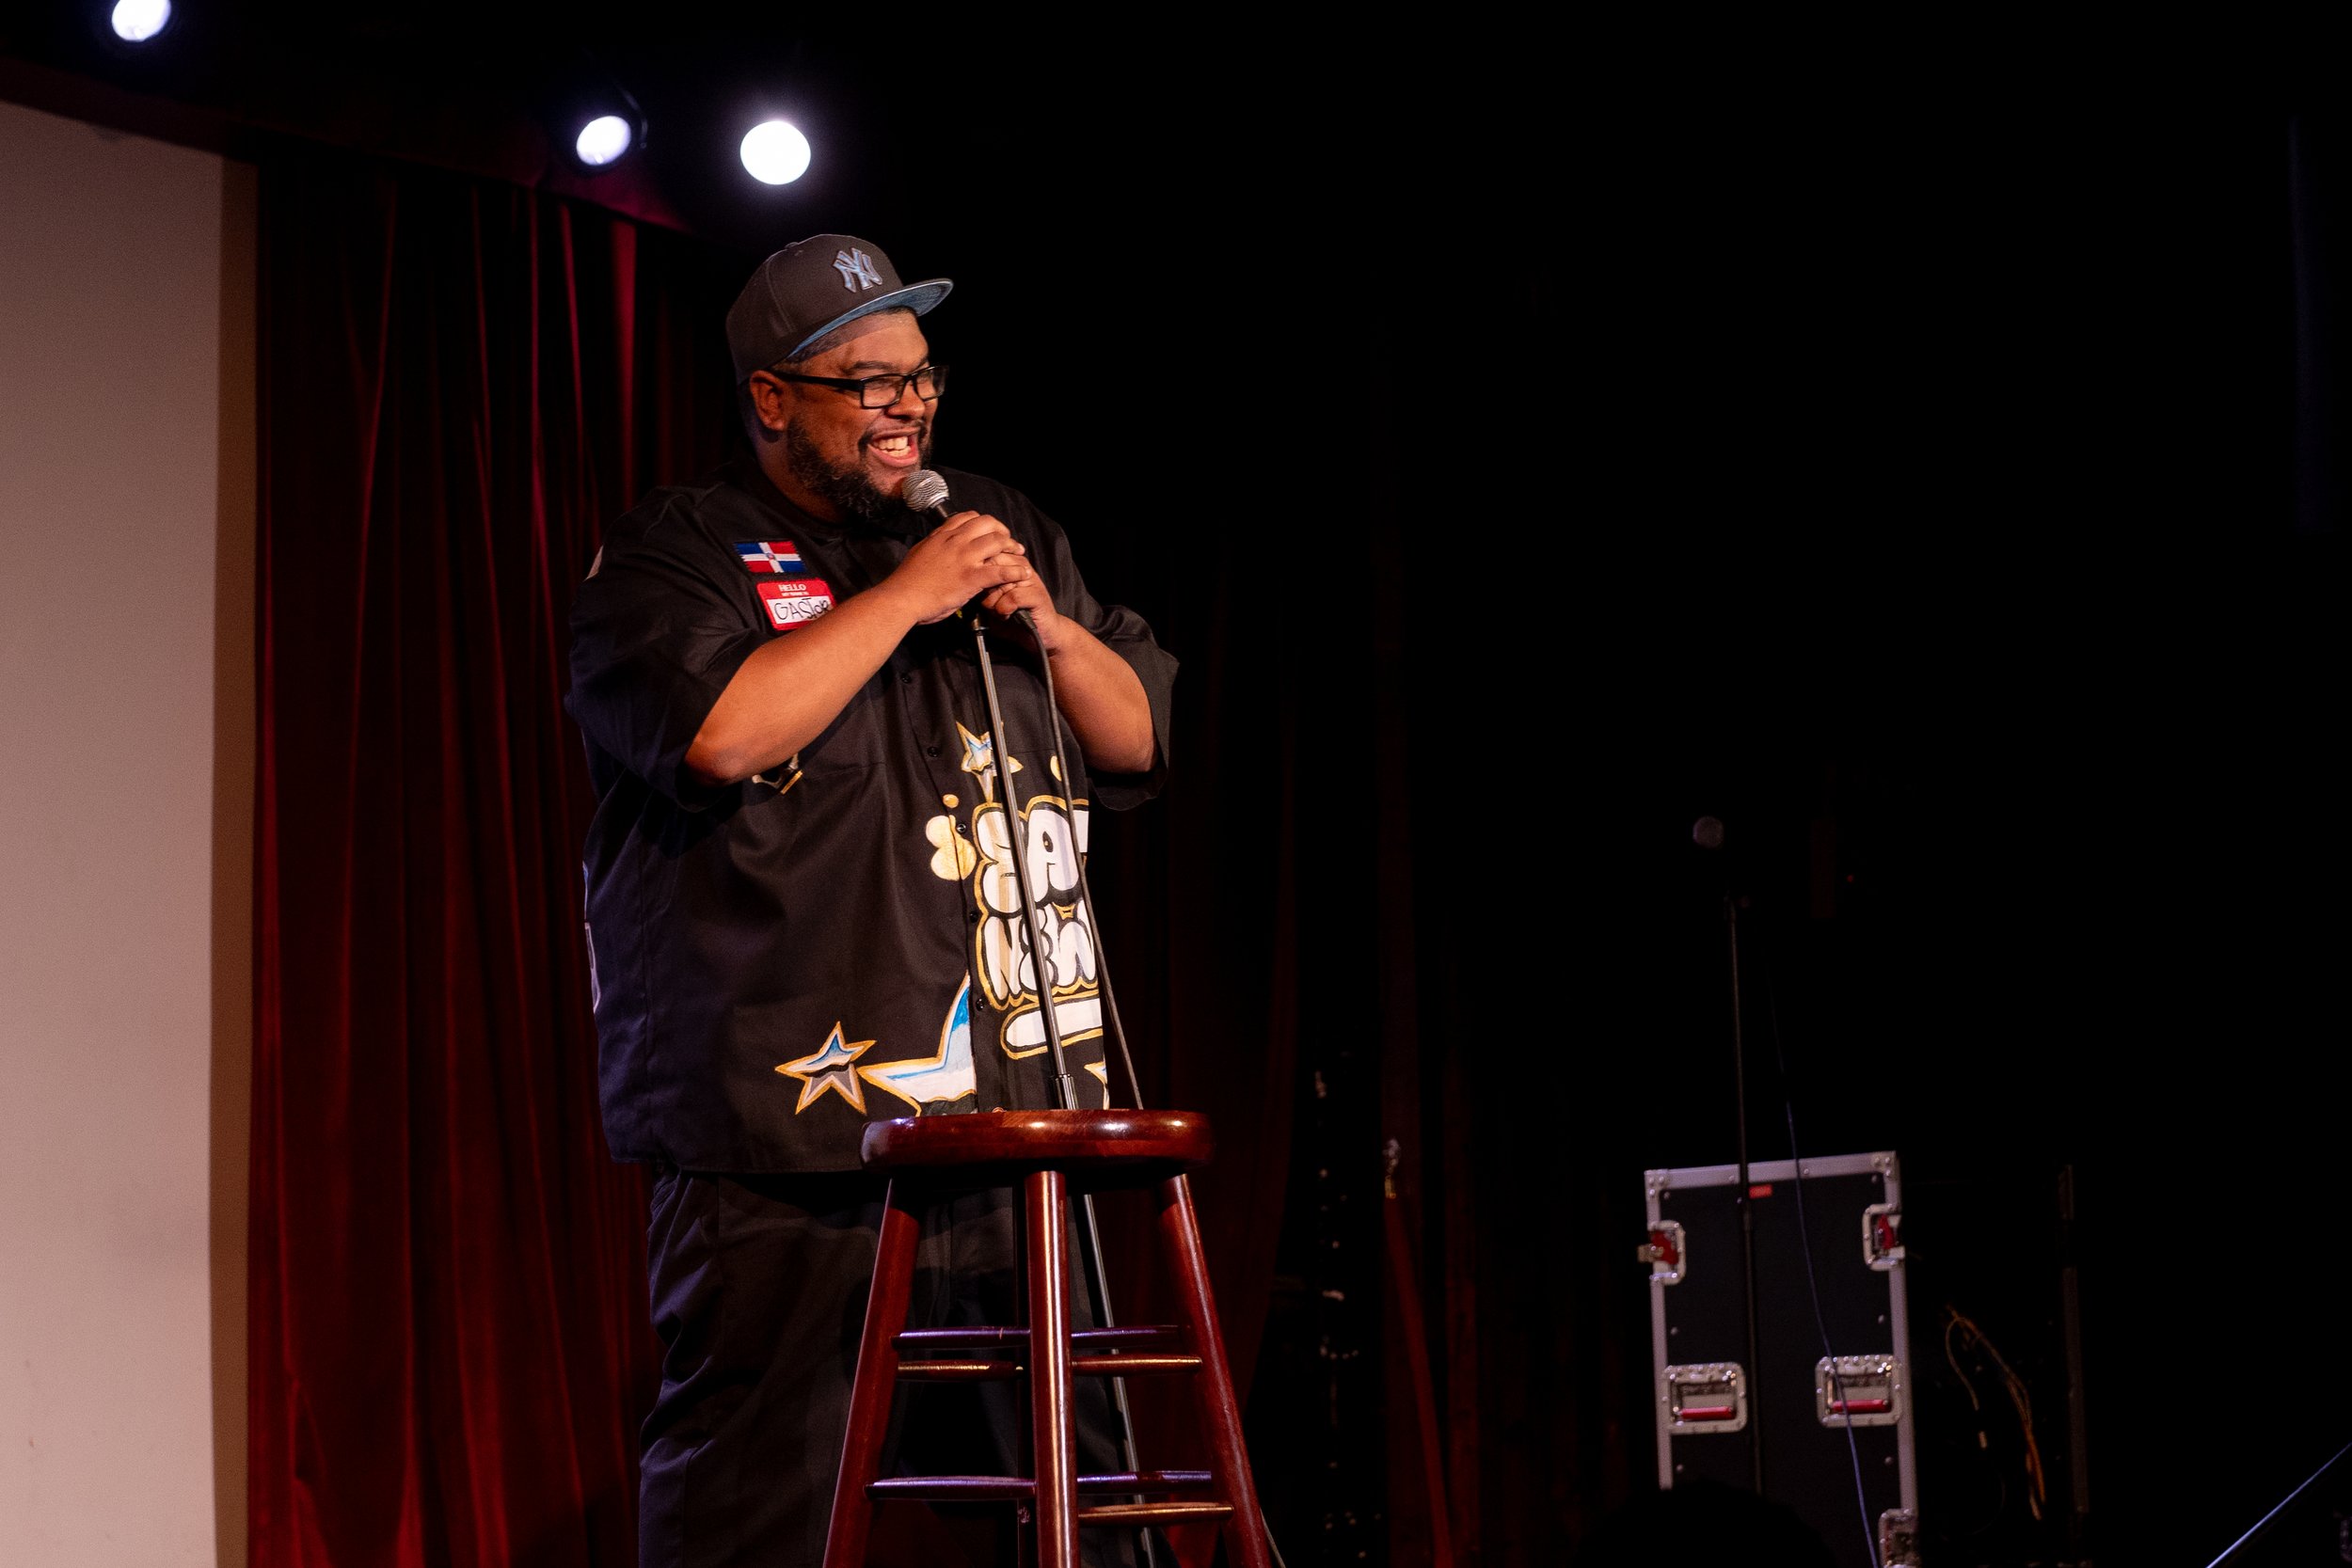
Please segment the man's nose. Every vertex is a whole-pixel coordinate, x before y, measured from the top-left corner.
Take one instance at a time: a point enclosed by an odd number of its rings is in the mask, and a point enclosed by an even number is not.
[[[914,379],[910,378],[902,384],[898,397],[886,407],[886,411],[897,417],[920,418],[924,404],[916,390]],[[913,409],[909,410],[904,405],[910,402],[914,404]]]

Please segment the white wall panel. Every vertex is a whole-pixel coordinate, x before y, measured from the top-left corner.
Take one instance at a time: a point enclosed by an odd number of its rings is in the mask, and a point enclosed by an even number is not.
[[[216,579],[224,476],[222,301],[225,167],[222,159],[0,103],[0,1561],[66,1568],[210,1564],[215,1560],[213,1243],[215,976]]]

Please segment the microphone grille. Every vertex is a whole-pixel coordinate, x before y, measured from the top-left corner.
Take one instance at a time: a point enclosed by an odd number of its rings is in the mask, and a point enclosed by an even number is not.
[[[911,512],[927,512],[945,503],[948,496],[948,485],[942,476],[930,469],[918,469],[908,475],[901,486],[900,500]]]

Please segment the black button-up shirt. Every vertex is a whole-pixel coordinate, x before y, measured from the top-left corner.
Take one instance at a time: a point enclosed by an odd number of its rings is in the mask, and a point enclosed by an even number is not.
[[[708,1171],[855,1169],[866,1119],[1050,1102],[1045,1040],[973,640],[963,618],[914,628],[821,736],[775,770],[720,789],[700,785],[683,767],[684,752],[744,657],[888,575],[913,540],[868,525],[816,522],[746,465],[704,483],[657,491],[617,523],[574,604],[570,711],[584,732],[597,800],[583,863],[605,1127],[614,1154]],[[1034,656],[998,636],[991,643],[1035,890],[1045,903],[1053,995],[1081,1106],[1106,1103],[1102,1008],[1091,919],[1076,885],[1089,804],[1120,809],[1150,798],[1160,775],[1088,778],[1074,742],[1066,742],[1073,787],[1057,781],[1044,692]],[[1021,494],[978,476],[945,470],[955,508],[992,513],[1022,542],[1057,608],[1121,656],[1140,676],[1164,760],[1174,665],[1137,615],[1089,595],[1060,529]]]

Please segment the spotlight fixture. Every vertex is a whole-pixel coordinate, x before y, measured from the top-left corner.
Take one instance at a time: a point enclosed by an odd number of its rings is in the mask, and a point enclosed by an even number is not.
[[[782,185],[799,179],[808,169],[813,153],[806,136],[787,121],[774,119],[758,124],[746,135],[740,146],[741,162],[754,178],[771,185]]]
[[[551,67],[547,96],[540,101],[541,120],[552,148],[563,148],[566,161],[576,171],[592,176],[609,170],[627,157],[642,158],[650,137],[649,122],[642,105],[620,78],[583,45],[578,49],[578,59]]]
[[[173,13],[170,0],[118,0],[110,14],[110,24],[115,35],[123,41],[135,44],[148,42],[160,34],[170,23]]]
[[[579,130],[574,146],[576,155],[581,164],[591,168],[601,168],[612,165],[631,150],[638,140],[635,129],[628,119],[618,114],[605,114],[590,120]]]
[[[593,176],[610,169],[626,158],[642,155],[650,136],[647,119],[634,97],[626,88],[609,80],[585,86],[548,106],[546,122],[556,135],[567,138],[557,145],[568,147],[569,162],[580,172]]]

